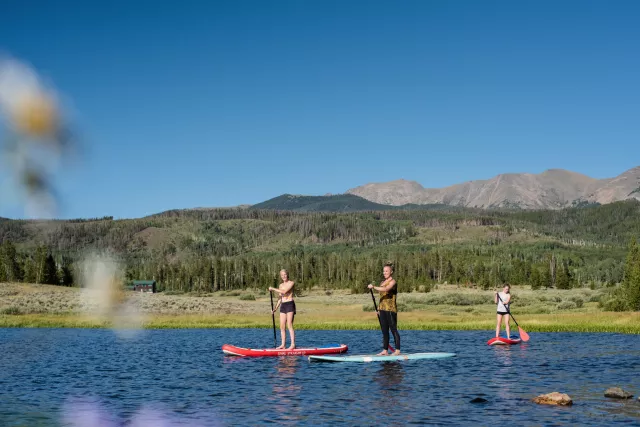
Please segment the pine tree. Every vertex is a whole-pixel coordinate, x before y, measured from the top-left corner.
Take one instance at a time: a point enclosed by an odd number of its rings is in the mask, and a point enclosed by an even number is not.
[[[531,275],[529,279],[529,283],[530,283],[532,289],[535,290],[540,289],[542,285],[542,277],[538,268],[532,268]]]
[[[622,288],[622,296],[624,305],[634,311],[640,310],[640,248],[635,237],[633,237],[630,243],[624,270],[624,276],[621,288]]]
[[[546,266],[542,268],[541,273],[541,285],[548,289],[552,286],[552,278],[550,268]]]
[[[59,274],[60,279],[60,283],[64,286],[72,286],[74,282],[72,268],[73,268],[71,259],[67,257],[63,256],[62,258],[62,262]]]
[[[36,274],[37,276],[36,267],[33,259],[31,256],[27,256],[23,261],[23,268],[24,274],[23,279],[25,283],[36,283]]]
[[[47,248],[43,246],[39,246],[36,250],[35,259],[34,258],[35,266],[35,283],[40,284],[44,283],[45,275],[45,266],[47,258],[48,252]]]
[[[2,265],[4,269],[3,275],[4,280],[12,282],[20,281],[22,278],[20,266],[18,262],[17,252],[15,246],[9,241],[5,241],[0,249],[0,257],[2,260]]]
[[[568,267],[565,261],[562,261],[558,267],[556,271],[557,271],[556,282],[556,287],[559,289],[571,289],[571,278],[569,272]]]
[[[46,284],[57,285],[59,284],[58,273],[56,263],[52,255],[48,254],[45,259],[43,271],[43,276],[42,283]]]

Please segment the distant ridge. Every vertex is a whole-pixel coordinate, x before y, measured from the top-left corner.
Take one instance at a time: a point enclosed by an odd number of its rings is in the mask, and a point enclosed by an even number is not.
[[[346,194],[357,195],[372,202],[395,206],[410,204],[424,205],[429,204],[440,204],[463,207],[490,208],[545,209],[561,209],[567,207],[610,203],[630,199],[640,200],[640,166],[628,170],[615,178],[595,179],[582,174],[561,169],[549,169],[540,174],[520,173],[508,173],[498,175],[490,179],[470,181],[439,189],[425,188],[417,182],[401,179],[383,183],[371,183],[347,190]]]
[[[327,212],[351,212],[371,210],[372,211],[389,209],[391,207],[370,201],[358,196],[348,194],[323,196],[309,196],[285,194],[251,206],[250,209],[255,209],[282,210],[304,212],[324,211]]]
[[[261,209],[303,212],[347,212],[370,211],[400,210],[409,209],[432,210],[460,210],[453,207],[441,204],[427,205],[414,205],[392,206],[369,201],[361,197],[349,194],[322,196],[309,196],[285,194],[257,204],[250,207],[250,209],[255,210]]]

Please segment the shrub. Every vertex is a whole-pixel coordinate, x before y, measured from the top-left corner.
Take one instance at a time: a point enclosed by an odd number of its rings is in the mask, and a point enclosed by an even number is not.
[[[577,308],[579,308],[583,307],[584,301],[581,297],[577,296],[574,296],[569,299],[572,301],[576,304]]]
[[[608,295],[602,297],[598,305],[605,311],[609,311],[618,312],[625,311],[628,309],[626,300],[616,295]]]
[[[357,285],[353,285],[350,289],[350,293],[355,295],[356,294],[360,294],[369,293],[369,289],[365,286]],[[327,290],[327,292],[332,292],[328,290]]]
[[[566,310],[573,309],[577,308],[577,304],[573,301],[564,301],[558,304],[557,304],[556,308],[559,310]]]
[[[521,308],[536,304],[541,300],[538,299],[537,301],[530,297],[524,297],[526,296],[521,297],[517,297],[517,298],[512,296],[513,300],[513,304],[516,305]]]
[[[0,310],[0,314],[9,315],[19,315],[23,314],[23,312],[20,308],[13,306],[11,306]]]
[[[597,294],[594,294],[590,296],[588,300],[590,302],[600,302],[601,296]]]
[[[436,294],[432,293],[427,295],[422,302],[423,304],[432,305],[442,305],[463,306],[487,304],[493,301],[485,295],[479,294],[475,295],[471,295],[456,293]]]
[[[628,301],[623,293],[623,290],[619,287],[610,290],[602,295],[599,302],[599,306],[605,311],[613,311],[615,312],[626,311],[629,309],[628,305]]]
[[[552,311],[550,307],[546,305],[532,305],[522,310],[519,310],[519,313],[526,314],[548,314]]]
[[[458,312],[454,310],[447,309],[440,312],[442,315],[449,316],[456,316],[459,314]]]
[[[254,295],[249,293],[246,293],[239,296],[239,300],[248,301],[255,301],[256,299]]]
[[[230,290],[232,291],[227,291],[223,294],[226,296],[238,296],[242,295],[242,291],[238,290]]]
[[[403,302],[397,302],[397,308],[398,312],[408,312],[412,311],[412,307],[407,304]]]

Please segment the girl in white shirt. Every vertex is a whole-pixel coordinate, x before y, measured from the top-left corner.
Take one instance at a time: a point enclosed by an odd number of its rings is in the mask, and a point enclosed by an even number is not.
[[[494,301],[497,305],[497,317],[496,334],[496,338],[499,337],[501,326],[501,322],[504,318],[507,334],[507,338],[510,338],[509,311],[509,305],[511,297],[510,292],[510,284],[505,284],[502,292],[496,292],[494,295]]]

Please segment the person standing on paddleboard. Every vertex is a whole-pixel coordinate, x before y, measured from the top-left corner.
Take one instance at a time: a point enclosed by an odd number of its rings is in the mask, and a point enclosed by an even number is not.
[[[388,355],[387,349],[389,345],[389,330],[393,334],[395,345],[396,346],[394,355],[400,355],[400,336],[397,329],[397,306],[396,302],[397,288],[397,284],[395,280],[392,276],[394,271],[392,263],[386,263],[383,269],[383,275],[384,279],[378,288],[370,283],[367,288],[380,292],[380,299],[377,313],[379,317],[383,334],[383,351],[377,355]]]
[[[288,350],[292,350],[296,348],[295,341],[295,334],[293,326],[294,317],[296,313],[296,308],[294,298],[294,282],[289,280],[289,274],[287,270],[283,269],[280,272],[281,282],[278,288],[269,287],[269,291],[275,292],[279,294],[279,299],[272,313],[274,313],[280,305],[280,327],[282,344],[276,349],[284,349],[286,342],[286,328],[288,328],[290,337],[291,344]]]
[[[507,334],[507,338],[510,339],[509,310],[509,306],[511,298],[510,291],[510,284],[504,284],[503,291],[494,293],[494,301],[497,305],[497,317],[496,334],[496,338],[498,338],[500,333],[501,327],[501,323],[503,319],[506,327]]]

